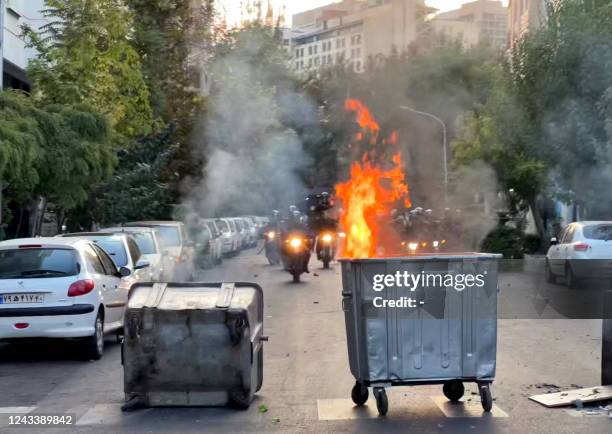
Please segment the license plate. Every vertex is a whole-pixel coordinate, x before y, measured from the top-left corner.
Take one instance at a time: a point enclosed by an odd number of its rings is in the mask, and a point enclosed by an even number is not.
[[[41,294],[21,294],[15,293],[17,294],[0,294],[0,304],[19,304],[40,303],[44,303],[44,296]]]

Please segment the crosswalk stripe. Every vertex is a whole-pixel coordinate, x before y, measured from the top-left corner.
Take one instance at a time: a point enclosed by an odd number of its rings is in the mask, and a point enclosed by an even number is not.
[[[0,414],[26,414],[31,412],[37,408],[36,406],[26,407],[28,406],[14,406],[12,407],[0,407]]]

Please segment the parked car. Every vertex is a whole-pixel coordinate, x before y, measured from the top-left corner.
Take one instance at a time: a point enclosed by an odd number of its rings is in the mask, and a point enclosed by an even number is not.
[[[612,279],[612,222],[606,221],[583,221],[572,223],[562,231],[560,239],[553,238],[546,256],[546,280],[550,283],[555,283],[558,277],[563,277],[567,285],[572,288],[577,287],[580,280],[588,278],[603,279]]]
[[[223,247],[222,251],[225,256],[231,255],[237,253],[240,248],[240,236],[236,228],[235,223],[231,219],[225,218],[218,218],[214,220],[215,226],[222,232]]]
[[[174,221],[144,221],[140,222],[132,222],[122,225],[125,227],[148,227],[157,229],[161,242],[164,263],[163,267],[165,274],[166,280],[192,280],[195,274],[194,259],[195,261],[195,243],[189,239],[185,226],[182,222]]]
[[[240,218],[235,217],[230,220],[235,224],[239,237],[239,248],[240,250],[248,248],[249,243],[250,230],[249,231],[245,221]]]
[[[132,273],[125,267],[117,268],[108,254],[97,244],[82,238],[61,238],[55,237],[18,239],[0,242],[0,339],[47,338],[80,338],[84,357],[98,360],[104,352],[104,333],[121,331],[128,297],[129,285],[125,279]]]
[[[246,216],[241,218],[245,223],[248,230],[249,231],[248,242],[249,247],[256,247],[259,237],[259,230],[256,222],[254,217]]]
[[[202,219],[202,224],[206,225],[210,231],[211,237],[211,258],[215,264],[219,264],[222,262],[223,254],[223,242],[222,235],[221,231],[217,229],[217,227],[212,219]]]
[[[130,278],[134,283],[140,281],[149,281],[149,270],[150,264],[147,260],[143,258],[140,250],[136,242],[132,236],[128,234],[119,234],[99,232],[84,232],[82,233],[73,233],[58,235],[58,237],[69,238],[84,238],[97,244],[111,257],[117,268],[126,267],[131,271]]]
[[[98,232],[103,233],[116,233],[114,234],[124,233],[128,234],[134,239],[140,250],[142,259],[150,264],[146,270],[147,280],[157,282],[165,280],[164,272],[161,242],[158,234],[156,228],[138,227],[112,227],[102,229]]]

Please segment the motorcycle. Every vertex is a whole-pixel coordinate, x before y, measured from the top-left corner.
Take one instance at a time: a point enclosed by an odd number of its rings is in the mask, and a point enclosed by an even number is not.
[[[289,272],[293,277],[293,282],[298,283],[300,280],[300,275],[308,270],[307,266],[310,258],[310,253],[311,249],[310,244],[310,240],[303,233],[295,232],[291,232],[284,238],[281,249],[281,257],[285,271]]]
[[[272,230],[265,233],[265,239],[264,244],[265,254],[268,261],[270,265],[278,265],[280,262],[278,243],[277,232]]]
[[[332,262],[335,257],[337,243],[336,236],[333,232],[323,231],[317,238],[316,249],[317,259],[323,262],[323,269],[329,269],[330,262]]]

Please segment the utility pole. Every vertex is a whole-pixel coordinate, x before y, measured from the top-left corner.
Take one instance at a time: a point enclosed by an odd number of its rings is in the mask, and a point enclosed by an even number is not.
[[[443,167],[444,185],[444,207],[448,207],[448,183],[449,179],[448,172],[448,153],[447,132],[447,128],[445,122],[437,116],[431,113],[420,111],[410,107],[406,106],[401,106],[399,107],[401,110],[408,111],[426,117],[435,121],[441,126],[442,134]]]

